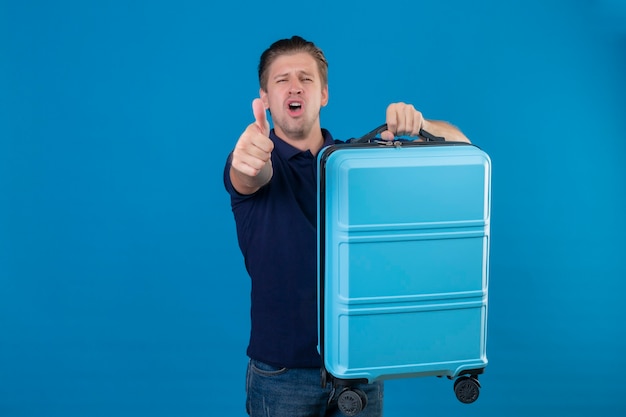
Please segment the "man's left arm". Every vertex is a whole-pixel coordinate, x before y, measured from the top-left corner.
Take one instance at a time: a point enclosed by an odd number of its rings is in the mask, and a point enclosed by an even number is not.
[[[393,140],[395,136],[400,136],[419,137],[419,133],[421,129],[435,136],[444,137],[446,141],[454,141],[470,143],[469,139],[455,126],[445,121],[429,120],[424,118],[421,112],[415,109],[413,105],[400,102],[391,104],[387,107],[386,114],[386,122],[389,129],[380,135],[385,140]]]
[[[424,119],[422,125],[422,129],[427,132],[435,136],[445,138],[446,141],[453,141],[471,143],[469,139],[455,126],[449,123],[444,121],[430,120]]]

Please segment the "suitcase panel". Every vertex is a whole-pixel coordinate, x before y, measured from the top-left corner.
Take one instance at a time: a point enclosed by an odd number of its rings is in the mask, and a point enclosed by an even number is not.
[[[359,149],[343,149],[330,154],[325,166],[336,174],[336,183],[328,185],[337,187],[336,194],[342,198],[335,200],[336,207],[331,208],[336,212],[339,227],[359,228],[380,225],[399,225],[419,223],[426,223],[435,228],[440,221],[449,226],[455,222],[483,221],[489,216],[485,190],[488,165],[483,155],[467,155],[468,151],[478,148],[460,146],[396,149],[379,148]]]
[[[486,266],[483,254],[487,245],[487,238],[470,233],[456,234],[452,237],[443,233],[434,234],[428,233],[428,239],[415,233],[412,239],[402,236],[405,240],[393,240],[380,236],[366,241],[362,238],[349,238],[338,244],[336,267],[332,272],[339,278],[335,281],[336,287],[330,289],[345,300],[367,299],[391,297],[413,297],[420,295],[475,292],[481,294],[486,286],[484,270]],[[349,279],[352,277],[371,277],[374,279]],[[452,263],[451,254],[455,255]]]
[[[404,146],[399,148],[377,147],[330,147],[320,152],[319,268],[320,300],[320,348],[326,369],[336,378],[373,380],[412,376],[439,375],[458,376],[463,370],[483,368],[487,363],[485,346],[486,338],[489,232],[490,164],[489,157],[475,146]]]
[[[338,315],[338,334],[349,335],[349,343],[335,346],[336,352],[329,352],[329,363],[335,376],[346,379],[356,379],[360,377],[366,377],[370,380],[415,376],[436,375],[456,376],[464,369],[485,367],[482,334],[481,328],[486,309],[479,301],[473,303],[469,302],[449,305],[430,305],[382,309],[366,309]]]

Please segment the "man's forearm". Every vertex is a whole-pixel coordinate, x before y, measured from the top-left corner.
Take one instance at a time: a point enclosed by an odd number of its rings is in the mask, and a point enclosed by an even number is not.
[[[272,177],[273,171],[271,160],[268,161],[259,172],[256,176],[251,176],[244,174],[231,166],[230,171],[231,182],[236,190],[241,194],[247,195],[252,194],[268,183]]]
[[[435,136],[444,137],[446,141],[455,141],[462,142],[471,143],[469,139],[455,126],[449,123],[444,121],[430,120],[424,120],[424,122],[422,125],[423,130],[427,131]]]

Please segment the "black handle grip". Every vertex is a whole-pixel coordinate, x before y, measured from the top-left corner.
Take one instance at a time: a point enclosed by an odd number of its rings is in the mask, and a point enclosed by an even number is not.
[[[383,124],[360,138],[356,139],[352,139],[348,142],[353,143],[366,143],[370,142],[378,135],[388,129],[387,124]],[[445,138],[443,137],[436,136],[420,128],[419,135],[427,141],[438,142],[445,141]]]

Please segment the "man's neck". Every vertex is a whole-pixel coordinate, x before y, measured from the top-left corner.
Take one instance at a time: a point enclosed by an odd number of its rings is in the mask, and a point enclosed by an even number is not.
[[[280,129],[276,127],[275,128],[276,135],[282,139],[282,140],[301,151],[305,151],[309,150],[313,155],[317,155],[317,154],[322,147],[324,143],[324,138],[320,127],[319,126],[311,130],[310,134],[305,137],[299,138],[293,138],[288,136]]]

